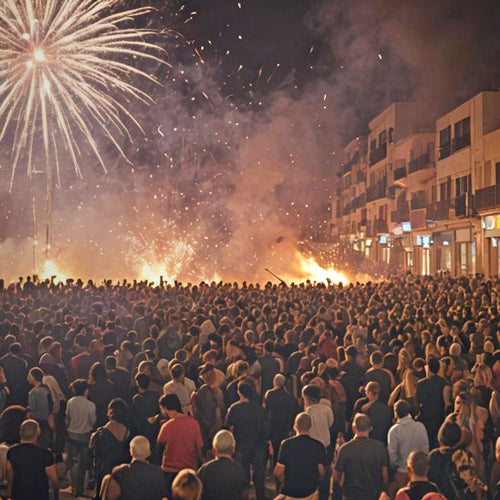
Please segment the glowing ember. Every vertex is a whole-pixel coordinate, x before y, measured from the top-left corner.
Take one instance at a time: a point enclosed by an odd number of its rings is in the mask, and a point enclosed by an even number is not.
[[[335,284],[341,283],[346,286],[350,281],[345,274],[336,270],[332,267],[328,268],[324,268],[312,257],[306,257],[300,253],[297,253],[297,257],[300,270],[300,281],[305,281],[309,280],[312,282],[320,282],[327,283],[328,280]]]
[[[46,260],[43,265],[40,275],[41,280],[50,279],[54,276],[60,281],[64,281],[69,278],[67,275],[60,271],[56,263],[52,260]]]

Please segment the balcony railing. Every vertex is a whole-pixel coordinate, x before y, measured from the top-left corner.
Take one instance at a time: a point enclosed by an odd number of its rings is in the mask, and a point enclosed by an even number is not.
[[[445,200],[441,201],[438,201],[435,206],[436,207],[435,212],[434,219],[440,221],[449,219],[449,211],[451,207],[451,203],[450,200]]]
[[[426,207],[426,203],[425,200],[419,198],[415,198],[411,200],[411,209],[414,210],[421,209]]]
[[[394,179],[395,180],[397,180],[403,178],[407,176],[407,171],[406,167],[402,167],[395,169],[393,173]]]
[[[425,169],[429,166],[432,166],[432,164],[429,152],[427,152],[410,161],[410,166],[409,173],[411,174],[418,171]]]
[[[372,185],[368,187],[367,192],[367,197],[366,195],[367,202],[373,201],[379,199],[386,197],[387,179],[385,176],[384,178]]]
[[[351,210],[351,205],[349,203],[343,208],[342,213],[343,217],[344,216],[349,214]]]
[[[410,212],[408,208],[408,206],[404,207],[400,207],[400,209],[391,212],[391,221],[395,223],[399,223],[406,222],[410,220]]]
[[[439,149],[439,160],[442,160],[450,156],[451,154],[451,143],[448,143],[441,145]]]
[[[453,152],[455,152],[466,147],[470,146],[470,133],[468,133],[464,135],[459,137],[455,137],[453,140]]]
[[[373,229],[375,234],[382,233],[387,233],[388,231],[388,226],[387,222],[383,219],[374,219],[374,225]]]
[[[481,210],[493,208],[500,206],[500,185],[493,185],[476,191],[475,196],[475,206],[476,210]]]
[[[371,151],[370,156],[370,158],[369,162],[371,166],[387,157],[387,145],[388,144],[384,143],[378,149]]]

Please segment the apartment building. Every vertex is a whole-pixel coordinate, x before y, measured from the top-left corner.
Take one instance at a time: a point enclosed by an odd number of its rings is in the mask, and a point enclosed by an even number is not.
[[[384,110],[369,123],[369,135],[352,140],[344,149],[344,161],[338,174],[336,210],[333,216],[340,231],[339,238],[350,243],[352,249],[379,263],[421,274],[447,271],[454,275],[482,272],[492,276],[500,271],[500,92],[482,92],[429,124],[427,113],[412,103],[394,103]]]

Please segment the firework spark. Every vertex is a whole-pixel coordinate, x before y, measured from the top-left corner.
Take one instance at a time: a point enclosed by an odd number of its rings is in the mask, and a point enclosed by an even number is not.
[[[148,94],[134,85],[130,78],[138,77],[157,82],[156,78],[133,65],[133,61],[147,59],[163,63],[158,55],[161,48],[147,40],[158,33],[154,30],[133,28],[135,18],[150,13],[153,9],[145,7],[119,12],[112,11],[120,1],[114,0],[1,0],[0,5],[0,139],[12,139],[12,161],[11,189],[17,165],[25,157],[30,177],[32,173],[34,161],[37,141],[41,140],[47,176],[55,165],[58,184],[60,184],[60,160],[64,153],[68,154],[77,174],[81,177],[80,161],[82,153],[78,143],[80,137],[85,138],[102,167],[107,170],[97,142],[98,134],[106,137],[125,158],[125,153],[120,145],[122,137],[132,140],[129,124],[142,128],[126,105],[130,98],[147,103],[153,101]]]

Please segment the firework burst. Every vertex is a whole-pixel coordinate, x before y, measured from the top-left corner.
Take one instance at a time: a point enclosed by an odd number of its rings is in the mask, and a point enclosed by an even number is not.
[[[150,13],[153,9],[145,7],[120,12],[112,10],[119,4],[119,0],[0,0],[0,141],[8,139],[12,146],[11,188],[18,163],[25,158],[29,177],[33,171],[34,157],[40,160],[36,145],[41,141],[47,177],[55,167],[58,184],[60,183],[60,160],[63,154],[69,155],[77,175],[81,177],[80,163],[82,154],[78,139],[84,138],[105,171],[105,163],[98,147],[97,136],[104,135],[125,158],[120,142],[124,137],[131,141],[130,125],[142,128],[127,107],[130,99],[151,103],[151,97],[133,84],[132,77],[136,76],[158,83],[155,77],[134,66],[135,59],[147,59],[163,63],[159,56],[160,47],[148,41],[151,36],[159,34],[155,30],[134,28],[134,19]]]

